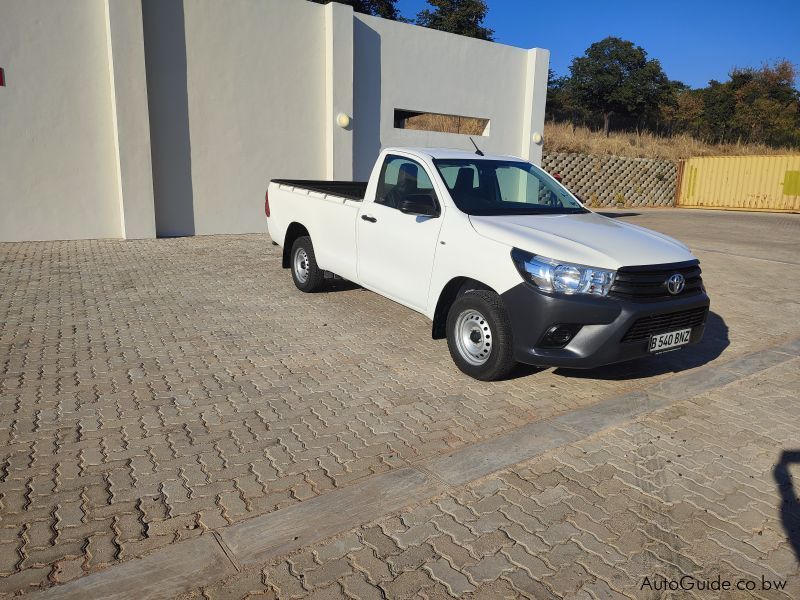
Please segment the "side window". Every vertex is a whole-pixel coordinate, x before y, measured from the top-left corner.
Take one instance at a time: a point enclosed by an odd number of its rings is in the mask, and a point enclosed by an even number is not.
[[[435,197],[432,183],[424,167],[415,161],[400,156],[388,155],[382,167],[378,183],[375,202],[396,209],[401,201],[409,195],[424,194]]]

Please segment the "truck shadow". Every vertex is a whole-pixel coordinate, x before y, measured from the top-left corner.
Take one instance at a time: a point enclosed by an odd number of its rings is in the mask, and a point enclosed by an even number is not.
[[[798,495],[798,491],[795,487],[789,468],[790,464],[800,464],[800,450],[784,450],[781,454],[780,460],[773,470],[773,477],[778,488],[778,492],[781,498],[780,513],[781,522],[788,540],[798,561],[800,561],[800,499]]]
[[[617,212],[601,211],[597,211],[600,215],[611,218],[624,218],[640,216],[642,213],[630,212]]]
[[[340,279],[332,279],[326,280],[324,286],[319,293],[327,293],[347,291],[363,289],[360,285],[345,279]]]
[[[675,373],[704,365],[719,357],[730,344],[728,333],[729,329],[722,317],[711,311],[708,316],[703,340],[700,344],[683,349],[656,356],[649,356],[627,362],[586,370],[559,368],[554,372],[565,377],[606,380],[625,380],[645,378],[668,373]]]

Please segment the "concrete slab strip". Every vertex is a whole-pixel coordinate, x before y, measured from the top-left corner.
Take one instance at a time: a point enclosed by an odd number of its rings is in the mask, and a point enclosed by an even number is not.
[[[676,375],[659,382],[648,388],[651,393],[662,395],[672,401],[676,401],[701,394],[714,389],[730,384],[745,375],[761,370],[767,366],[761,366],[761,362],[758,357],[748,354],[748,360],[742,363],[748,371],[747,373],[737,373],[729,369],[727,363],[709,368],[697,369]],[[778,363],[770,363],[768,366],[772,366]],[[784,360],[789,359],[785,355]]]
[[[554,417],[549,422],[555,425],[565,427],[580,434],[578,437],[584,437],[635,418],[641,415],[664,407],[676,400],[675,396],[670,396],[654,393],[648,390],[641,390],[622,395],[604,402]]]
[[[371,477],[361,482],[259,517],[255,517],[221,530],[221,538],[243,567],[256,564],[262,564],[273,558],[350,529],[359,524],[371,521],[412,504],[419,502],[444,491],[444,486],[428,475],[414,468],[403,468]]]
[[[771,348],[771,351],[789,354],[793,356],[800,356],[800,338],[796,338],[783,343]]]
[[[541,421],[523,426],[499,437],[463,448],[448,455],[436,457],[417,464],[452,486],[459,486],[511,465],[541,454],[549,450],[581,438],[577,433],[554,427],[550,421]]]
[[[107,569],[59,586],[53,587],[32,596],[57,600],[83,600],[87,598],[102,598],[109,600],[171,599],[193,587],[214,581],[235,574],[236,570],[213,535],[203,535],[196,538],[174,544],[140,559],[136,558],[113,566]]]

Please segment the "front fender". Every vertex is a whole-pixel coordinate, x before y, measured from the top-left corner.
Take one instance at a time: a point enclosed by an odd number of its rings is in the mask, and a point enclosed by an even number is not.
[[[510,258],[511,248],[507,245],[481,236],[472,227],[467,216],[462,213],[451,214],[455,211],[448,211],[446,219],[442,227],[435,255],[427,306],[425,315],[434,320],[436,309],[443,292],[451,281],[457,278],[471,279],[500,294],[523,281]]]

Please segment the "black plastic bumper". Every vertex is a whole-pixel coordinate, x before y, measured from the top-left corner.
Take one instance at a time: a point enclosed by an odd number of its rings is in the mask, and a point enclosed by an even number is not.
[[[611,298],[553,295],[542,292],[529,283],[521,283],[501,295],[511,322],[516,361],[534,365],[573,368],[592,368],[649,355],[647,338],[626,343],[621,340],[639,318],[678,312],[709,306],[710,301],[705,293],[659,301],[642,303]],[[563,348],[543,348],[543,338],[548,329],[557,324],[573,324],[581,326],[574,338]],[[704,335],[705,316],[701,325],[692,328],[689,344],[698,343]]]

